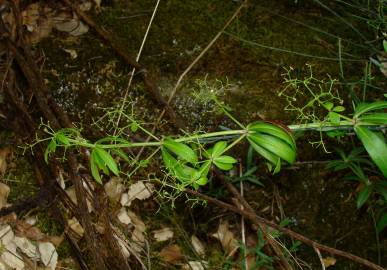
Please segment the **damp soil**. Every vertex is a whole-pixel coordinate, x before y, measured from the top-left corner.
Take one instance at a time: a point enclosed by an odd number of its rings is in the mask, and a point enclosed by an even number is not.
[[[284,110],[287,104],[278,94],[284,87],[283,73],[291,66],[301,75],[308,70],[305,64],[312,64],[316,77],[339,77],[338,61],[325,60],[308,56],[336,57],[338,48],[336,39],[314,31],[291,21],[295,20],[311,26],[321,28],[330,33],[337,33],[349,39],[356,39],[356,35],[352,33],[330,13],[309,1],[278,1],[252,1],[248,10],[234,22],[187,76],[173,101],[174,109],[186,120],[188,130],[210,130],[229,123],[214,112],[211,104],[198,101],[194,94],[200,92],[198,81],[205,81],[216,90],[220,89],[219,96],[232,110],[234,116],[246,123],[259,119],[275,120],[287,125],[296,121],[296,115]],[[287,216],[291,221],[290,228],[322,243],[348,251],[376,262],[387,262],[387,234],[380,234],[380,243],[377,244],[372,212],[366,208],[356,210],[356,184],[345,181],[342,175],[326,170],[323,164],[286,167],[277,177],[266,174],[262,177],[263,187],[246,184],[245,196],[263,216],[279,221]],[[90,32],[79,37],[67,37],[58,33],[37,45],[37,50],[44,50],[45,62],[43,73],[60,104],[89,134],[93,134],[93,124],[103,113],[102,108],[110,108],[119,105],[125,92],[130,70],[109,47],[103,44],[94,33]],[[187,1],[162,1],[146,42],[140,62],[147,67],[166,97],[170,92],[178,77],[222,27],[228,18],[239,5],[239,1],[207,1],[203,0]],[[156,1],[145,0],[123,1],[116,0],[103,7],[101,13],[93,15],[96,21],[115,36],[131,55],[136,55]],[[156,119],[160,111],[151,99],[141,83],[141,79],[136,74],[129,96],[130,104],[126,109],[147,124]],[[207,218],[213,215],[214,208],[194,208],[187,218],[184,205],[178,205],[175,210],[184,229],[188,231],[193,230],[191,220],[195,220],[195,231],[205,236],[212,232],[217,220]],[[327,154],[320,148],[313,147],[306,141],[316,139],[311,135],[298,139],[299,161],[335,159],[334,153]],[[311,264],[311,269],[320,269],[318,258],[312,249],[302,246],[296,254],[299,258]],[[344,62],[344,70],[347,78],[361,78],[364,66],[356,62]],[[226,33],[232,33],[240,38],[270,47],[283,48],[303,54],[286,53],[246,43],[232,37]],[[339,258],[336,265],[328,268],[334,270],[364,269]],[[364,52],[347,44],[342,50],[360,57]],[[219,245],[209,239],[210,244],[214,245],[212,259],[216,265]],[[77,52],[78,58],[72,59],[63,49],[71,49]],[[221,186],[213,186],[210,191],[223,190]],[[168,122],[162,132],[168,132]],[[163,218],[160,213],[151,218]],[[346,97],[346,89],[340,89]],[[382,255],[378,259],[378,247]]]

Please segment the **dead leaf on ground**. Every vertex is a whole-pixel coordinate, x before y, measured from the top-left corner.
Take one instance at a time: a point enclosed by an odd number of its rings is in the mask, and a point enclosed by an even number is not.
[[[74,231],[81,237],[83,237],[84,231],[83,227],[81,225],[78,220],[74,217],[72,219],[68,220],[68,226]]]
[[[160,252],[159,255],[161,259],[162,260],[167,263],[173,264],[183,259],[184,257],[181,249],[178,245],[174,244],[164,247]]]
[[[14,242],[19,249],[26,255],[31,258],[33,258],[37,257],[37,247],[34,245],[33,245],[31,241],[24,237],[17,237],[17,235],[14,239]]]
[[[38,248],[41,260],[45,266],[47,266],[51,268],[51,269],[55,269],[57,264],[58,256],[55,247],[52,243],[48,242],[41,242],[38,244]]]
[[[145,234],[146,228],[145,224],[135,213],[131,211],[127,211],[127,213],[131,220],[131,222],[134,226],[134,229],[132,233],[131,238],[133,242],[133,248],[136,252],[140,252],[145,245]]]
[[[322,260],[325,267],[327,268],[331,266],[334,266],[336,263],[336,259],[332,257],[325,257],[327,258],[323,258]]]
[[[7,168],[7,159],[8,157],[11,153],[12,152],[10,147],[5,147],[0,149],[0,177],[4,176],[5,173]]]
[[[206,255],[205,254],[205,248],[201,241],[194,235],[192,235],[191,238],[191,243],[196,253],[200,256]]]
[[[71,59],[76,59],[78,56],[76,51],[72,49],[63,49],[64,51],[70,55]]]
[[[121,199],[120,201],[123,206],[130,206],[132,201],[136,199],[143,200],[148,199],[152,195],[154,191],[154,187],[153,185],[149,183],[145,183],[141,181],[138,182],[133,184],[129,187],[129,188],[128,192],[123,194],[122,193]]]
[[[169,239],[173,238],[174,234],[174,233],[171,228],[167,227],[159,230],[156,230],[152,232],[153,236],[157,242],[160,242],[165,241]]]
[[[9,186],[5,184],[0,182],[0,209],[6,206],[7,206],[7,199],[10,192],[10,190]]]
[[[104,189],[106,193],[110,200],[117,202],[120,198],[124,190],[124,185],[120,182],[122,182],[120,178],[118,177],[113,177],[104,185]]]
[[[130,224],[132,222],[128,214],[126,209],[124,208],[126,207],[122,207],[118,213],[117,216],[118,220],[122,223],[126,225]]]
[[[73,36],[79,36],[84,34],[88,32],[89,28],[87,25],[80,21],[78,17],[74,14],[67,12],[63,12],[54,18],[53,17],[54,23],[54,28],[59,31],[61,32],[65,32]]]
[[[212,236],[220,241],[223,249],[227,252],[228,256],[231,256],[238,250],[239,246],[238,242],[235,237],[233,233],[229,229],[229,225],[227,221],[225,221],[220,223],[218,229],[216,233],[212,234]]]
[[[184,270],[203,270],[208,269],[208,262],[206,261],[189,261],[188,264],[183,265],[181,269]]]

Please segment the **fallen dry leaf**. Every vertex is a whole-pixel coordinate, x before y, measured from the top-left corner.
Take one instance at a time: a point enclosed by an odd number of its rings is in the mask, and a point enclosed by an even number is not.
[[[327,258],[323,258],[322,260],[325,267],[327,268],[331,266],[334,266],[336,263],[336,259],[332,257],[325,257]]]
[[[160,242],[165,241],[169,239],[173,238],[174,234],[174,233],[171,228],[167,227],[162,229],[153,231],[153,236],[157,242]]]
[[[147,199],[152,195],[154,191],[154,187],[153,185],[149,183],[145,183],[141,181],[138,182],[133,184],[129,187],[129,188],[128,192],[123,194],[120,201],[123,206],[130,206],[132,201],[136,199],[143,200]]]
[[[64,51],[70,55],[71,59],[76,59],[78,56],[76,51],[72,49],[63,49]]]
[[[201,241],[194,235],[192,235],[191,238],[191,243],[196,253],[200,256],[206,255],[205,254],[205,248]]]
[[[146,227],[144,222],[133,212],[131,211],[127,211],[128,216],[129,216],[134,227],[134,229],[132,233],[131,238],[133,242],[133,248],[136,252],[140,252],[145,245],[145,237],[144,232],[146,231]]]
[[[74,217],[72,219],[68,220],[68,226],[74,231],[81,237],[83,237],[84,231],[83,227],[81,225],[78,220]]]
[[[45,266],[47,266],[51,268],[51,269],[55,269],[57,264],[58,256],[55,247],[52,243],[48,242],[41,242],[38,244],[38,248],[41,260]]]
[[[189,261],[188,264],[183,265],[182,270],[204,270],[208,268],[208,262],[204,261]]]
[[[229,229],[229,225],[227,221],[225,221],[220,223],[218,229],[216,233],[212,234],[212,236],[220,241],[223,249],[227,252],[228,256],[232,256],[238,249],[239,247],[238,242],[235,238],[234,234]]]
[[[19,237],[15,236],[13,241],[20,250],[26,255],[31,258],[36,258],[37,256],[37,247],[34,245],[33,245],[31,241],[24,237]]]
[[[118,213],[117,216],[118,220],[122,223],[126,225],[130,224],[132,222],[128,214],[126,209],[124,208],[126,207],[122,207]]]
[[[7,168],[7,158],[11,153],[11,149],[10,147],[0,148],[0,177],[4,176],[5,173]]]
[[[17,247],[14,241],[15,235],[10,225],[7,224],[0,227],[0,235],[2,236],[0,240],[1,244],[3,248],[0,258],[2,262],[3,263],[13,269],[21,270],[24,269],[25,265],[22,259],[18,255],[17,251]]]
[[[65,13],[61,13],[60,15],[54,18],[54,28],[59,31],[68,33],[69,34],[73,36],[79,36],[88,32],[89,28],[88,26],[79,20],[75,14]]]
[[[164,247],[160,252],[159,255],[161,259],[162,260],[167,263],[173,264],[183,259],[184,257],[181,249],[178,245],[174,244]]]
[[[9,186],[5,184],[0,182],[0,209],[6,206],[7,204],[7,199],[10,192],[10,190]]]
[[[118,177],[112,177],[109,182],[108,182],[104,185],[104,189],[106,193],[110,200],[117,202],[120,198],[124,190],[124,187],[122,183],[121,184],[121,179]]]

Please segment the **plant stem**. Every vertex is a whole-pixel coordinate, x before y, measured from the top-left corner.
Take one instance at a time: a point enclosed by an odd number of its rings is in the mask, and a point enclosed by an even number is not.
[[[130,143],[108,144],[100,144],[90,143],[82,139],[76,139],[68,138],[70,143],[68,146],[74,145],[93,149],[93,148],[97,147],[105,149],[120,148],[150,147],[159,147],[163,145],[163,141],[154,141],[142,142]],[[323,122],[310,123],[293,125],[289,125],[288,128],[293,131],[302,131],[313,130],[323,132],[334,130],[345,130],[352,129],[354,125],[353,121],[340,121],[339,123]],[[217,138],[221,139],[240,136],[236,142],[238,142],[245,137],[248,131],[244,129],[237,130],[230,130],[199,134],[194,135],[175,139],[176,142],[200,142],[207,138]],[[363,123],[362,125],[372,127],[377,127],[379,128],[383,126],[378,125],[368,124]],[[234,145],[235,143],[231,144]]]

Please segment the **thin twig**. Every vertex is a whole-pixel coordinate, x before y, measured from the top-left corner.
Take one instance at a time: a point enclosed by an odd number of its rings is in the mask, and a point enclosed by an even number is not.
[[[116,135],[117,130],[119,125],[122,114],[129,92],[130,87],[136,70],[135,66],[131,72],[130,77],[128,82],[123,100],[120,108],[118,117],[113,135]],[[156,4],[155,6],[151,17],[143,39],[139,50],[136,59],[137,62],[139,62],[143,48],[149,33],[152,24],[158,8],[160,1],[161,0],[157,0]]]
[[[315,247],[313,247],[319,258],[322,268],[322,270],[326,270],[326,269],[321,253],[319,249],[314,246]]]

